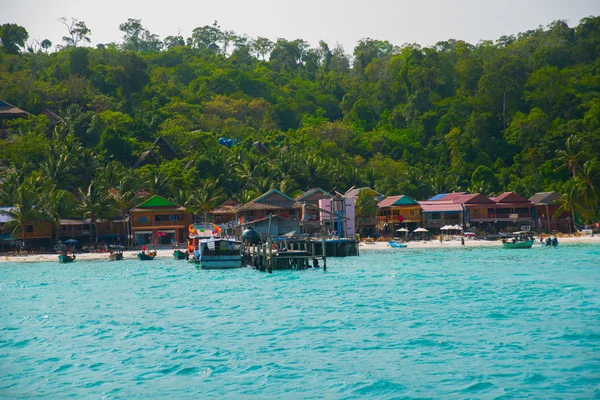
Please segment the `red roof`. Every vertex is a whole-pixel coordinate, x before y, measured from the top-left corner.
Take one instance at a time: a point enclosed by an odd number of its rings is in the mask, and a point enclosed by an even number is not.
[[[452,192],[454,193],[450,193],[442,197],[439,201],[452,201],[456,198],[465,195],[465,192]]]
[[[505,192],[500,195],[495,197],[491,197],[491,201],[492,200],[497,203],[527,203],[531,204],[531,201],[513,192]]]
[[[438,212],[457,211],[462,211],[463,209],[461,204],[453,203],[455,202],[440,200],[442,201],[420,201],[419,203],[423,212],[426,213]]]
[[[483,195],[479,194],[464,194],[453,199],[453,202],[459,204],[468,204],[472,205],[479,204],[494,204],[494,201],[487,197]]]

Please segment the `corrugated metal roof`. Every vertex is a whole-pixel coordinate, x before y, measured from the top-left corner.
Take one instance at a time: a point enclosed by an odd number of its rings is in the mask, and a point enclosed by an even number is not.
[[[551,204],[555,204],[556,200],[560,200],[560,194],[556,192],[552,191],[553,192],[543,192],[537,193],[529,199],[533,204],[546,204],[550,205]]]
[[[424,213],[435,213],[440,212],[438,213],[447,212],[459,212],[463,210],[462,205],[451,202],[439,201],[424,201],[419,203],[421,208]]]
[[[449,195],[446,193],[441,193],[443,194],[438,194],[434,196],[427,200],[430,201],[437,201],[442,200],[445,196]]]
[[[376,205],[380,208],[393,206],[408,205],[417,205],[418,203],[409,197],[405,195],[400,195],[396,196],[390,196],[384,199]]]

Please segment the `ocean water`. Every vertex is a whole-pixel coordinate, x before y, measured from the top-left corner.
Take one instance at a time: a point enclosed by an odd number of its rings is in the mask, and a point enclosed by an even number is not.
[[[149,398],[250,398],[273,399],[290,398],[600,398],[600,246],[582,245],[555,249],[507,250],[499,248],[363,251],[360,257],[328,260],[328,270],[277,271],[271,275],[253,270],[203,271],[183,261],[167,260],[144,261],[19,264],[0,264],[0,398],[62,398],[69,397],[117,399]]]

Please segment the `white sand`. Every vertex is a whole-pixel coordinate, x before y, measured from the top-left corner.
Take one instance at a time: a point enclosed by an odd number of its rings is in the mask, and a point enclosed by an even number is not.
[[[451,240],[440,243],[439,240],[433,240],[429,241],[411,241],[406,243],[409,248],[433,248],[456,247],[461,247],[461,243],[460,240]],[[592,237],[588,236],[582,236],[578,237],[558,237],[559,244],[579,244],[583,243],[600,244],[600,236],[596,236]],[[465,239],[465,247],[501,247],[503,243],[499,240],[494,241],[474,240]],[[360,243],[360,250],[376,250],[391,249],[387,241],[381,241],[370,244]],[[536,236],[536,240],[540,240]]]
[[[39,254],[24,256],[15,256],[2,254],[0,257],[0,263],[5,262],[54,262],[54,261],[58,262],[58,254]],[[76,253],[76,261],[93,260],[102,260],[109,261],[109,253]],[[157,258],[173,258],[173,250],[169,249],[157,250]],[[138,251],[124,251],[124,259],[136,259]]]

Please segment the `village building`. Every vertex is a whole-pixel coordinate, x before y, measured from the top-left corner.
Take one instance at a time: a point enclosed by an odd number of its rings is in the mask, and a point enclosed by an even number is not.
[[[421,208],[418,202],[405,195],[399,195],[397,196],[390,196],[384,199],[377,204],[378,209],[377,214],[377,229],[383,234],[387,236],[391,235],[395,237],[397,229],[404,228],[412,231],[420,226],[421,222]]]
[[[313,231],[318,230],[322,223],[321,212],[319,205],[321,200],[329,200],[333,198],[332,195],[320,188],[313,188],[296,197],[296,207],[300,207],[301,212],[300,219],[305,227],[305,231]]]
[[[559,201],[561,196],[556,192],[552,191],[550,192],[541,192],[537,193],[529,199],[533,206],[533,218],[537,229],[550,233],[554,231],[559,231],[564,233],[573,232],[575,231],[574,222],[568,212],[564,212],[558,215],[555,215],[560,207]]]
[[[299,235],[301,230],[300,221],[282,217],[278,215],[254,220],[241,224],[242,231],[247,228],[250,227],[254,228],[262,237],[267,237],[270,231],[271,236],[295,235]]]
[[[133,168],[138,168],[144,165],[151,164],[158,164],[160,158],[167,160],[172,160],[177,158],[177,154],[174,149],[163,136],[158,136],[158,138],[153,142],[153,146],[158,148],[158,151],[152,150],[152,149],[142,152],[134,164]]]
[[[189,226],[192,222],[192,214],[182,207],[156,194],[131,210],[131,225],[133,240],[137,246],[146,245],[170,245],[176,242],[183,243],[187,240]]]
[[[13,234],[14,230],[6,226],[6,224],[13,219],[4,213],[0,213],[0,242],[0,248],[2,248],[6,242],[14,244],[17,242],[23,241],[26,243],[19,243],[18,247],[23,246],[30,248],[45,247],[49,247],[52,237],[52,225],[47,222],[38,222],[26,225],[21,230]],[[13,210],[13,207],[0,207],[0,210],[8,212]]]
[[[448,225],[453,226],[457,225],[463,227],[463,205],[455,203],[451,200],[429,200],[418,202],[421,208],[422,218],[422,226],[427,229],[434,232],[439,233],[441,228]]]
[[[239,202],[232,198],[230,198],[215,209],[210,211],[209,213],[212,217],[215,224],[221,225],[231,223],[235,221],[236,217],[235,218],[237,208],[240,206]]]
[[[356,233],[360,233],[363,236],[374,236],[377,232],[377,225],[378,221],[376,213],[372,215],[359,215],[361,214],[360,210],[356,209],[356,200],[360,193],[364,192],[367,196],[371,197],[376,204],[383,200],[385,196],[378,192],[368,187],[364,187],[360,188],[353,188],[344,193],[343,197],[354,200],[356,219]]]
[[[276,189],[272,189],[249,202],[238,207],[236,212],[238,225],[262,219],[271,215],[277,215],[286,219],[300,220],[301,214],[301,205],[291,198]]]

